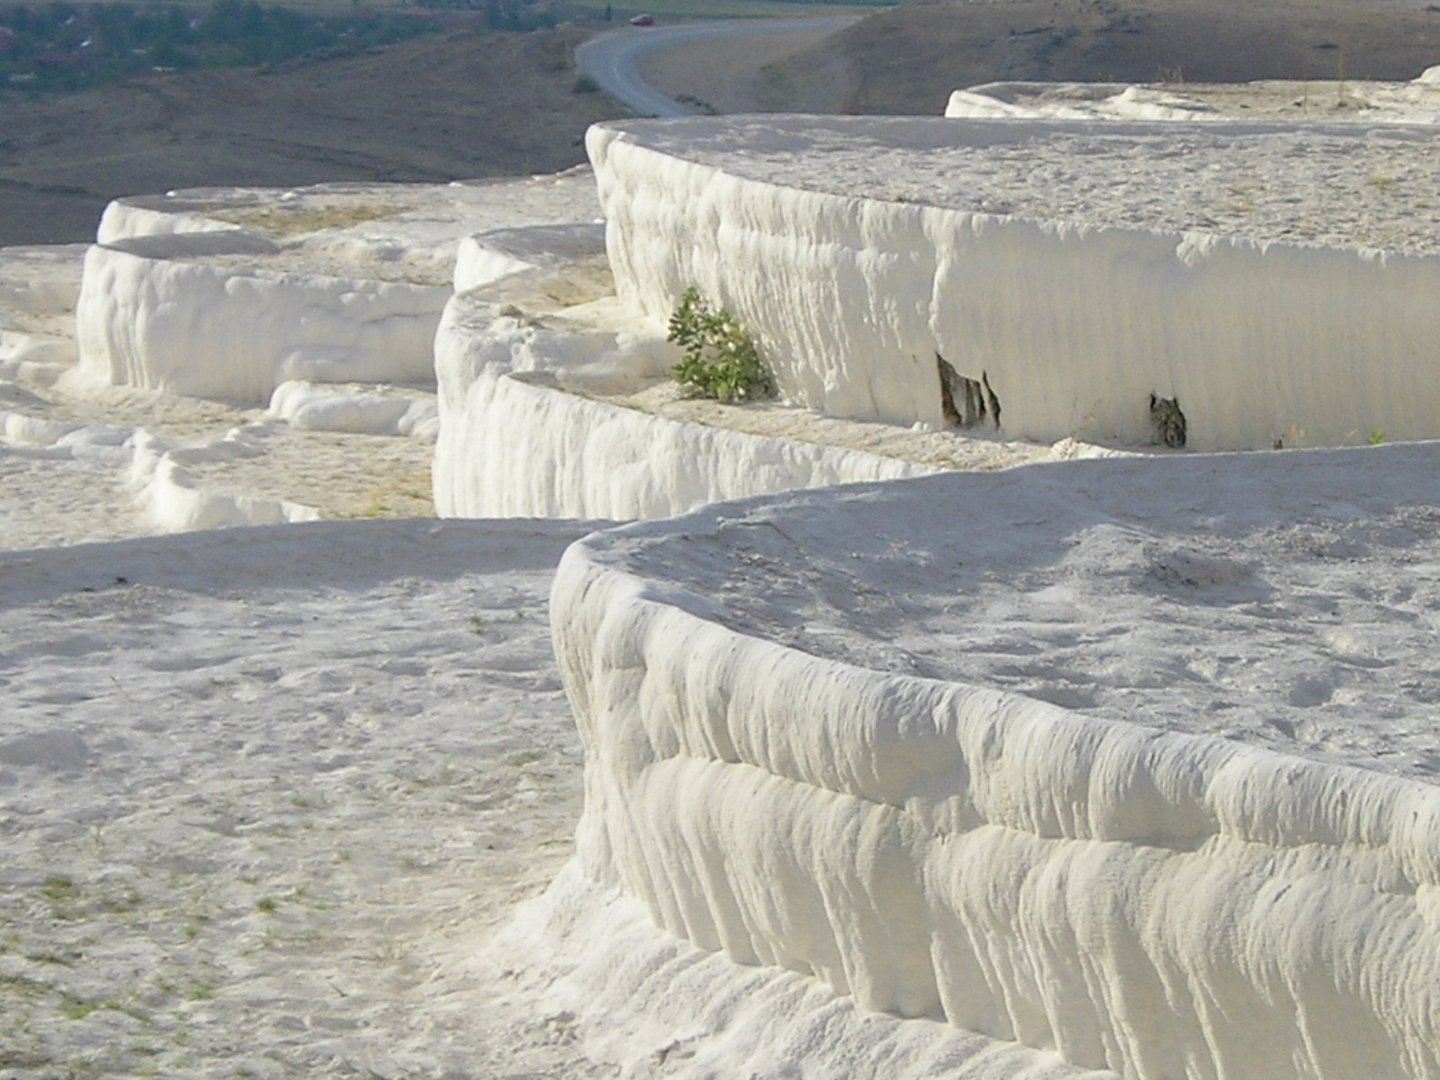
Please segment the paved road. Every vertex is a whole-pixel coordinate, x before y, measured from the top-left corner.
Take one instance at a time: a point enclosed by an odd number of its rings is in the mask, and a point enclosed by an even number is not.
[[[644,28],[624,27],[593,38],[577,48],[575,58],[578,70],[594,79],[603,91],[640,115],[661,117],[691,115],[698,111],[663,94],[642,80],[636,66],[642,57],[662,49],[706,39],[809,29],[835,33],[859,20],[859,15],[852,17],[736,20]]]

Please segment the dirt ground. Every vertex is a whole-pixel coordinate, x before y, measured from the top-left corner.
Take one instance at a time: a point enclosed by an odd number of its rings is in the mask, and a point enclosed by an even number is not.
[[[576,93],[572,53],[582,35],[565,29],[524,34],[462,33],[425,37],[355,57],[299,64],[268,72],[229,70],[154,76],[77,95],[28,99],[12,93],[0,98],[0,246],[92,240],[102,209],[115,196],[200,186],[241,185],[287,186],[335,180],[434,181],[553,171],[584,161],[583,132],[594,121],[625,114],[599,93]]]
[[[598,93],[576,93],[572,54],[584,31],[565,28],[528,34],[458,33],[420,39],[363,55],[264,71],[234,70],[155,76],[74,96],[29,100],[14,94],[0,97],[0,245],[90,240],[105,203],[114,196],[231,183],[286,186],[333,180],[436,181],[556,170],[583,161],[583,132],[591,122],[625,113]],[[1440,13],[1408,0],[1262,0],[1244,6],[1215,0],[1009,0],[1003,3],[958,3],[945,0],[884,9],[837,36],[791,33],[670,50],[646,62],[646,77],[673,95],[686,94],[721,110],[939,114],[952,89],[1000,79],[1226,82],[1263,78],[1403,80],[1440,61]]]
[[[1440,5],[1401,0],[1262,0],[1242,5],[1213,0],[1006,0],[1000,3],[940,1],[907,4],[879,12],[838,35],[820,40],[777,40],[759,48],[745,41],[721,42],[670,51],[652,60],[645,73],[672,96],[684,92],[722,108],[823,113],[941,114],[951,90],[996,80],[1232,82],[1260,79],[1354,79],[1409,80],[1440,60]]]
[[[672,96],[687,95],[703,109],[706,104],[723,113],[777,111],[761,94],[761,73],[772,67],[779,67],[817,46],[824,50],[828,33],[800,30],[791,30],[767,34],[760,38],[729,39],[723,38],[658,51],[643,58],[639,65],[640,73],[650,84],[661,88]],[[838,108],[810,110],[816,112],[838,112]]]

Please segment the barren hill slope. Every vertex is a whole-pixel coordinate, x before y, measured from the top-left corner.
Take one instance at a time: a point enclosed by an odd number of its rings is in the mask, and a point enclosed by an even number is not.
[[[1407,7],[1375,0],[1260,0],[1254,4],[1221,0],[1011,0],[995,3],[942,2],[909,4],[879,13],[809,49],[769,64],[758,73],[757,103],[768,111],[875,113],[939,113],[953,89],[995,80],[1158,81],[1227,82],[1269,78],[1409,80],[1440,60],[1440,5]]]
[[[152,76],[75,95],[29,99],[11,93],[0,99],[0,245],[91,240],[103,206],[114,196],[210,185],[294,185],[339,180],[437,181],[557,170],[584,161],[583,134],[590,122],[623,114],[600,94],[576,94],[571,52],[581,38],[575,31],[559,30],[524,34],[462,33],[425,37],[352,57],[284,66],[273,71],[223,70]]]

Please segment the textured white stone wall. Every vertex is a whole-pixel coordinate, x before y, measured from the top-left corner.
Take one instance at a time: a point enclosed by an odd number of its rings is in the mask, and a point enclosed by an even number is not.
[[[983,119],[1091,120],[1096,119],[1139,121],[1232,122],[1238,117],[1216,110],[1207,110],[1203,103],[1185,97],[1183,89],[1170,92],[1164,89],[1112,83],[1066,83],[994,82],[952,92],[944,114],[945,118],[966,120]]]
[[[1326,122],[1356,119],[1363,123],[1408,124],[1430,126],[1440,123],[1440,84],[1433,67],[1408,83],[1343,80],[1284,81],[1270,80],[1239,84],[1133,85],[1129,84],[1005,81],[986,83],[952,92],[943,115],[953,119],[1000,119],[1231,122],[1286,115],[1312,124],[1317,116],[1303,114],[1343,99],[1347,107],[1345,116],[1325,116]]]
[[[437,514],[458,517],[535,516],[623,520],[669,516],[716,501],[813,486],[928,474],[935,468],[871,454],[684,423],[576,395],[566,389],[601,389],[609,376],[622,385],[637,371],[659,375],[674,361],[673,349],[658,338],[634,337],[604,329],[543,329],[500,315],[481,300],[461,296],[451,302],[435,340],[440,427],[432,476]]]
[[[813,657],[719,625],[708,597],[627,571],[624,552],[707,529],[709,513],[594,535],[566,552],[551,595],[557,656],[586,746],[586,805],[577,840],[585,873],[642,899],[660,926],[704,948],[812,974],[869,1008],[930,1017],[1132,1077],[1304,1077],[1331,1080],[1440,1077],[1440,789],[1395,778],[1287,758],[1222,739],[1174,734],[1078,716],[1036,701],[961,685],[870,672]]]
[[[240,226],[209,217],[202,212],[181,208],[164,195],[154,195],[116,199],[107,204],[97,230],[97,243],[110,244],[120,240],[141,236],[166,235],[177,233],[229,231],[239,230]]]
[[[239,432],[208,446],[192,448],[174,447],[163,439],[141,429],[133,441],[130,479],[137,492],[137,501],[149,522],[162,531],[175,532],[314,521],[321,517],[314,508],[284,500],[207,491],[191,475],[186,466],[208,460],[218,460],[247,455],[246,437]]]
[[[1000,400],[1005,434],[1048,442],[1067,437],[1140,444],[1150,441],[1149,395],[1180,400],[1192,449],[1245,449],[1363,442],[1374,428],[1391,440],[1440,437],[1440,257],[1267,243],[1236,237],[1077,225],[814,192],[752,179],[649,147],[644,121],[592,127],[587,142],[607,220],[607,244],[619,296],[654,318],[664,318],[689,285],[731,308],[760,341],[788,400],[835,415],[906,423],[941,421],[937,351],[963,375],[987,378]]]
[[[259,266],[274,245],[242,230],[133,238],[89,249],[76,317],[81,373],[102,382],[249,403],[267,403],[276,386],[288,380],[432,382],[432,341],[450,288],[270,272]]]

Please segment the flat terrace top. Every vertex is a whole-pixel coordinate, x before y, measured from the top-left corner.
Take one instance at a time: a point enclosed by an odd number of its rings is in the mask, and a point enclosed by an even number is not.
[[[1219,121],[1342,122],[1440,124],[1440,68],[1434,68],[1410,83],[1345,80],[1266,80],[1243,83],[1169,83],[1135,84],[1015,81],[987,83],[957,92],[946,111],[946,116],[1003,116],[1006,112],[1030,118]]]
[[[179,243],[164,236],[140,239],[140,249],[151,255],[257,272],[311,274],[339,278],[442,286],[450,284],[460,240],[470,234],[519,226],[591,221],[598,216],[593,177],[587,169],[574,169],[552,175],[455,184],[325,184],[293,189],[221,188],[187,190],[121,200],[130,206],[162,213],[197,215],[238,227],[254,237],[255,243],[228,243],[223,235],[212,237],[214,252],[206,254],[206,242]]]
[[[1440,129],[1416,125],[1207,123],[1203,125],[1030,120],[949,120],[941,118],[749,116],[618,122],[605,125],[648,147],[751,179],[814,191],[1040,220],[1177,232],[1197,231],[1271,241],[1424,254],[1440,254]]]
[[[998,473],[952,473],[881,485],[796,492],[730,504],[593,538],[606,561],[671,587],[667,597],[739,632],[863,668],[1005,689],[1096,717],[1230,739],[1325,762],[1440,783],[1440,734],[1434,721],[1440,678],[1434,659],[1440,633],[1440,508],[1433,503],[1440,444],[1426,443],[1348,450],[1107,460],[1034,466]]]

